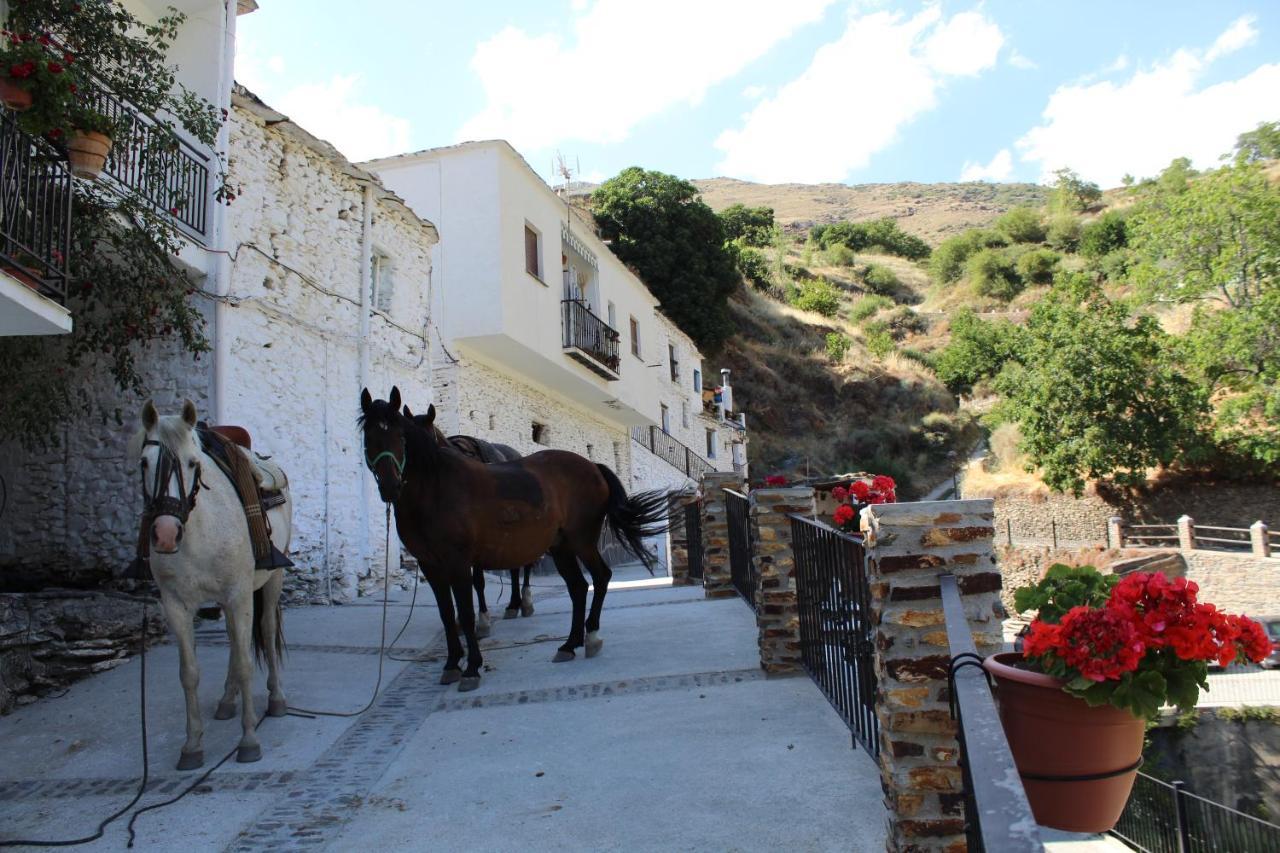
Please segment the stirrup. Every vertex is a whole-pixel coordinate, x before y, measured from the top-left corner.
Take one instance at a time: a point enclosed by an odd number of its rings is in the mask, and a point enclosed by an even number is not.
[[[258,571],[270,571],[279,568],[284,568],[293,567],[295,564],[272,544],[270,549],[270,553],[257,561],[255,568]]]

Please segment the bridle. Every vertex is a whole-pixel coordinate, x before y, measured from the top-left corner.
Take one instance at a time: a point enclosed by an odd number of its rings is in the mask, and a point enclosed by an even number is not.
[[[196,503],[196,497],[202,485],[202,466],[197,462],[194,470],[190,490],[186,489],[182,466],[176,455],[164,444],[151,438],[143,442],[143,448],[150,446],[158,448],[156,469],[152,476],[151,488],[148,488],[145,459],[140,463],[144,498],[146,502],[143,513],[152,518],[163,516],[174,516],[184,525]],[[177,477],[178,496],[168,494],[170,478]]]

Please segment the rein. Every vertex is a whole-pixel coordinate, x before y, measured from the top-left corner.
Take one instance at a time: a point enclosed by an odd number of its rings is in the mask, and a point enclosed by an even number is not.
[[[172,450],[162,443],[153,439],[143,441],[143,447],[154,446],[158,448],[156,469],[152,478],[151,488],[148,489],[146,467],[141,465],[142,487],[147,501],[143,512],[153,518],[164,515],[173,516],[185,525],[196,504],[197,495],[202,485],[202,467],[198,462],[194,470],[190,490],[186,490],[184,474],[180,462]],[[178,496],[173,496],[168,493],[170,479],[176,476],[178,485]]]

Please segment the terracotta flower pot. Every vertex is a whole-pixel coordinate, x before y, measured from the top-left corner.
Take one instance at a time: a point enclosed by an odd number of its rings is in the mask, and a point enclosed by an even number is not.
[[[73,174],[79,177],[96,180],[104,167],[112,145],[112,139],[104,134],[93,131],[77,131],[73,132],[67,143],[67,150]]]
[[[0,78],[0,101],[9,109],[16,112],[24,111],[32,106],[33,98],[30,92],[14,83],[8,78]]]
[[[1036,820],[1042,825],[1070,832],[1104,832],[1114,827],[1125,807],[1140,763],[1145,725],[1142,719],[1112,706],[1089,707],[1085,701],[1063,692],[1061,680],[1013,666],[1022,659],[1018,653],[1003,653],[988,657],[983,666],[995,680],[1001,721]]]

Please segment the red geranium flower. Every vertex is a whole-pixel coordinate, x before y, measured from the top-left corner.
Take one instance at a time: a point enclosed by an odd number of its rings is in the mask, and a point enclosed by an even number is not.
[[[831,490],[831,494],[834,499],[840,502],[844,502],[849,496],[849,490],[842,486],[836,486]]]
[[[56,61],[51,61],[47,63],[47,68],[51,74],[61,74],[64,70],[64,66]]]
[[[871,488],[876,491],[885,492],[892,492],[896,487],[896,483],[892,478],[886,475],[877,475],[872,479]]]
[[[34,62],[29,61],[12,65],[9,70],[10,76],[19,79],[23,79],[32,75],[36,69]]]
[[[765,486],[786,486],[786,478],[781,475],[770,475],[765,477]]]
[[[1059,624],[1059,636],[1054,651],[1070,666],[1078,669],[1083,676],[1093,681],[1118,680],[1122,674],[1136,670],[1145,650],[1134,626],[1121,612],[1109,608],[1096,609],[1085,606],[1071,608]]]
[[[855,516],[854,510],[849,504],[841,504],[834,510],[833,518],[837,526],[843,527],[852,522]]]
[[[871,490],[867,483],[860,481],[856,481],[851,484],[849,491],[850,495],[860,502],[866,502],[870,495]]]

